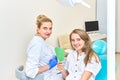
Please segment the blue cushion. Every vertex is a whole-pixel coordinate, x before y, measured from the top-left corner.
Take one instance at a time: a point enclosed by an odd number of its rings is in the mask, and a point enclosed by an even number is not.
[[[96,76],[95,80],[107,80],[107,55],[99,55],[99,59],[100,57],[102,67],[100,71]]]
[[[99,55],[104,55],[106,53],[107,49],[107,43],[103,40],[98,40],[94,41],[91,45],[91,49],[92,47],[93,51]]]

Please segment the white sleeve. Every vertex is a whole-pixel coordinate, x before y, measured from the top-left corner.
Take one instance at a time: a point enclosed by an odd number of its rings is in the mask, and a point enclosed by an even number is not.
[[[96,62],[95,58],[92,58],[92,59],[91,63],[89,63],[86,65],[85,70],[86,71],[92,72],[92,73],[95,77],[100,70],[101,68],[101,63],[99,62],[100,63]]]
[[[43,47],[38,43],[37,43],[30,45],[28,48],[27,55],[26,68],[26,75],[31,78],[33,78],[37,75],[38,71],[38,66],[39,68],[38,64],[39,66],[39,60],[41,51],[41,47]]]
[[[67,70],[69,65],[69,63],[66,58],[65,63],[65,67],[64,65],[65,70]]]
[[[65,62],[65,67],[64,65],[65,70],[68,70],[69,66],[69,62],[72,60],[70,60],[71,58],[71,54],[73,53],[71,53],[66,57]]]

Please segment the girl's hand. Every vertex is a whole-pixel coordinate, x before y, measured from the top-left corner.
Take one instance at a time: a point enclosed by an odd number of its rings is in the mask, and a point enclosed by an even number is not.
[[[64,69],[64,65],[62,63],[58,63],[57,66],[59,71],[61,72],[64,79],[67,78],[65,77],[69,75],[67,74],[69,74],[67,70]]]
[[[58,63],[57,66],[58,70],[62,72],[64,69],[64,65],[62,63]]]

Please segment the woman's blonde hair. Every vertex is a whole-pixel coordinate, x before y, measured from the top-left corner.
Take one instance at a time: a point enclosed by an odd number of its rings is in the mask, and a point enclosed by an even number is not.
[[[100,62],[99,61],[97,54],[91,49],[91,40],[89,36],[84,30],[80,29],[74,29],[70,34],[70,43],[71,41],[71,36],[73,33],[78,34],[81,38],[81,39],[85,41],[85,44],[83,48],[82,49],[83,52],[85,52],[86,56],[84,60],[85,65],[87,65],[88,62],[91,62],[92,57],[95,57],[96,61],[96,62]]]
[[[44,15],[38,15],[36,19],[36,22],[37,28],[41,28],[39,27],[41,26],[43,22],[51,22],[53,24],[51,19]]]

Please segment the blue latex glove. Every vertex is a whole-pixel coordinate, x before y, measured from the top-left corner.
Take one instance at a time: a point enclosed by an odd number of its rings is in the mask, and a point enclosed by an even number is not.
[[[48,64],[50,68],[50,69],[56,66],[58,62],[57,57],[55,56],[51,59],[50,60]]]

